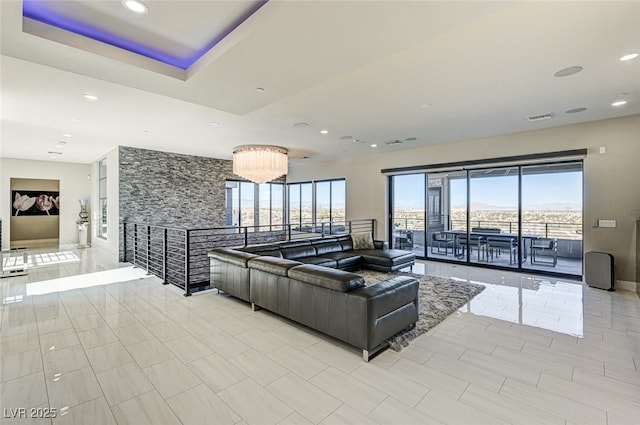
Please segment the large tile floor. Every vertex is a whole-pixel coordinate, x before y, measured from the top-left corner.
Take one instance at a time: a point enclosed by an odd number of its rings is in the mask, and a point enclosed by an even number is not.
[[[413,271],[484,283],[488,289],[400,353],[388,350],[368,363],[362,362],[359,351],[263,311],[252,312],[247,304],[212,291],[185,298],[177,289],[126,265],[107,260],[98,249],[71,250],[59,254],[40,252],[28,276],[1,279],[0,378],[0,423],[67,424],[340,424],[500,424],[616,425],[640,423],[640,302],[635,293],[620,291],[611,293],[586,287],[579,282],[561,281],[520,274],[425,262],[416,266]],[[11,419],[21,407],[41,415],[55,408],[56,419]]]

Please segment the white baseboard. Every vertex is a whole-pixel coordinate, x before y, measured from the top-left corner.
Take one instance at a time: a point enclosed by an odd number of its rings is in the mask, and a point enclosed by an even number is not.
[[[636,282],[620,280],[617,280],[616,283],[615,289],[618,290],[624,290],[634,292],[636,292],[638,283]]]

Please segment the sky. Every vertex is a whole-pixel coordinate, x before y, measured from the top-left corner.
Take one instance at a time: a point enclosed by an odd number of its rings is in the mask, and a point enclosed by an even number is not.
[[[523,189],[523,207],[548,204],[582,204],[582,173],[578,172],[538,174],[523,175],[522,185]],[[482,203],[497,206],[510,206],[517,207],[518,201],[518,182],[517,175],[512,176],[475,178],[471,180],[471,203]],[[395,207],[401,207],[424,208],[424,178],[422,174],[399,176],[394,188]],[[462,206],[466,204],[466,179],[451,179],[451,206]]]

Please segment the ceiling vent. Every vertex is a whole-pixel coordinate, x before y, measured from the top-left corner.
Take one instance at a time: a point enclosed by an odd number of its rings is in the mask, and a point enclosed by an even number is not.
[[[386,145],[395,145],[402,144],[403,142],[399,140],[393,140],[385,142]]]
[[[550,119],[553,117],[553,113],[546,113],[544,114],[528,116],[528,120],[531,122],[539,121],[544,120]]]

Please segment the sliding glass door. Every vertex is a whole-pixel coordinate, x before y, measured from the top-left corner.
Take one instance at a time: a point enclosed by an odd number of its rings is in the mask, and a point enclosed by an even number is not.
[[[397,175],[390,178],[390,239],[392,248],[413,250],[421,258],[508,269],[537,271],[578,276],[582,276],[582,161],[560,163],[504,166],[442,172]]]
[[[392,201],[393,207],[391,217],[392,226],[391,245],[394,248],[411,250],[415,252],[418,257],[425,257],[425,173],[413,174],[394,176],[392,188]]]
[[[550,271],[582,276],[583,239],[582,234],[582,222],[583,180],[582,163],[563,163],[559,164],[522,166],[522,223],[523,269],[541,271]]]
[[[491,264],[514,268],[518,268],[518,219],[519,203],[518,190],[519,184],[518,167],[501,167],[470,171],[470,200],[469,211],[470,215],[469,258],[471,263],[480,263]]]

